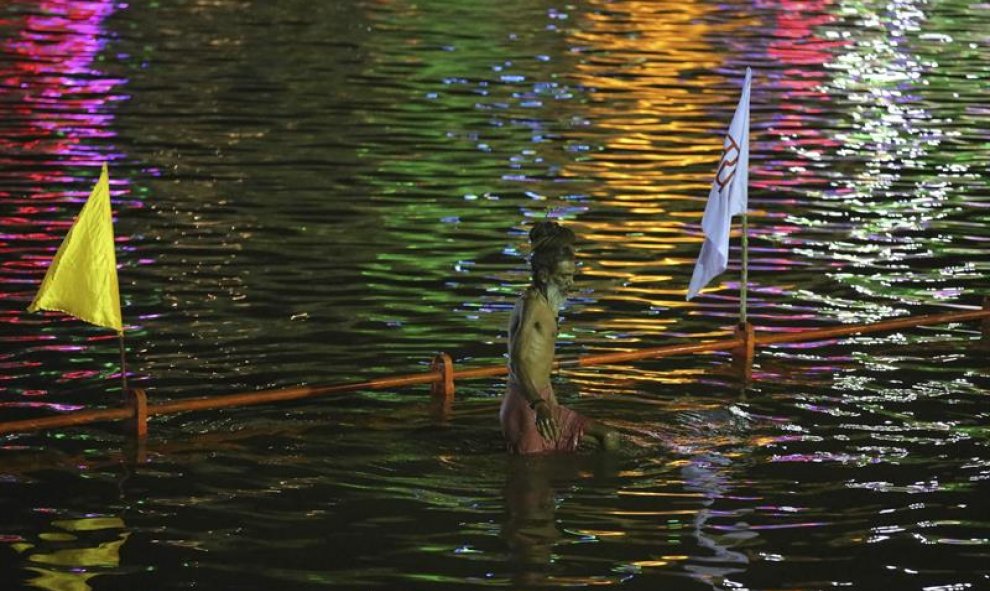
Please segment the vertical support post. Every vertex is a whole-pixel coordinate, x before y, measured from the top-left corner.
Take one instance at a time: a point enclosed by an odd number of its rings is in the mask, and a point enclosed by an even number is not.
[[[434,358],[431,364],[431,371],[438,371],[441,375],[439,380],[431,384],[432,403],[431,407],[434,420],[443,424],[450,419],[455,391],[453,361],[447,353],[441,353]]]
[[[127,397],[127,403],[132,412],[132,422],[126,426],[133,436],[126,448],[130,464],[143,464],[147,462],[147,401],[146,392],[139,387],[132,390],[124,390]]]
[[[987,316],[982,319],[981,325],[982,331],[982,340],[985,345],[990,346],[990,316]],[[983,311],[990,313],[990,296],[984,296],[983,303]]]
[[[434,395],[453,400],[454,396],[454,362],[447,353],[442,353],[433,358],[433,362],[430,366],[430,370],[440,372],[440,379],[430,386],[430,393]]]
[[[740,289],[740,311],[739,322],[743,324],[748,323],[747,312],[748,284],[748,267],[749,263],[748,242],[748,235],[749,231],[748,224],[748,216],[747,211],[743,211],[742,216],[742,235],[741,240],[742,262]]]
[[[433,359],[431,366],[431,371],[438,371],[442,377],[431,385],[431,394],[446,399],[452,400],[455,393],[453,361],[447,353],[441,353]]]
[[[140,388],[134,388],[130,393],[129,405],[132,410],[132,433],[137,439],[141,440],[146,439],[148,432],[147,423],[148,413],[146,392]]]
[[[755,333],[753,325],[748,322],[741,322],[735,327],[734,336],[743,342],[733,350],[733,363],[744,385],[750,383],[752,376],[752,369],[755,356]]]

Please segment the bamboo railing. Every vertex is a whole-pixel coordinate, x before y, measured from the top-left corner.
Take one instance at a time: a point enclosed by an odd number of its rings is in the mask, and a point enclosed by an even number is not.
[[[358,391],[391,389],[409,386],[430,384],[432,394],[448,405],[453,399],[456,381],[507,375],[507,367],[503,364],[492,366],[455,370],[451,357],[445,353],[436,356],[428,372],[385,377],[359,382],[325,386],[305,386],[148,404],[144,390],[136,389],[130,392],[131,400],[126,407],[74,412],[61,415],[0,423],[0,435],[44,430],[115,421],[130,421],[133,433],[140,438],[147,436],[147,421],[150,417],[197,411],[276,403]],[[589,355],[556,361],[556,367],[585,367],[690,354],[730,351],[744,381],[749,381],[756,347],[780,344],[834,339],[839,337],[942,324],[981,321],[983,342],[990,343],[990,297],[985,297],[982,309],[907,317],[860,325],[849,325],[771,334],[757,334],[751,324],[739,325],[731,338],[690,344],[680,344],[617,352]]]

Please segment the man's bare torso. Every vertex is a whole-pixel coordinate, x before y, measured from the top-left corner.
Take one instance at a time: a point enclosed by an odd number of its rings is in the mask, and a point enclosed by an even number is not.
[[[510,359],[510,379],[524,386],[528,380],[538,392],[549,385],[554,356],[554,349],[557,330],[556,316],[544,297],[534,288],[529,288],[516,302],[510,321],[508,339]]]

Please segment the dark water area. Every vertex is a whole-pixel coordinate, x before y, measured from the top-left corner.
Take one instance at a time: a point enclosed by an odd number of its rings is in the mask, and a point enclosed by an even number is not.
[[[11,420],[118,405],[120,388],[116,335],[61,315],[24,311],[104,163],[109,161],[130,379],[155,402],[303,384],[330,384],[425,370],[440,350],[462,367],[503,363],[508,312],[528,280],[526,231],[549,214],[581,236],[579,291],[562,313],[561,357],[687,342],[730,335],[738,307],[738,240],[727,272],[696,300],[683,300],[701,242],[700,219],[747,65],[753,68],[750,180],[750,317],[759,331],[776,332],[978,307],[987,290],[990,237],[990,4],[952,1],[550,2],[164,0],[143,2],[7,0],[0,10],[0,419]],[[0,588],[70,591],[130,589],[378,589],[618,587],[633,589],[990,589],[990,352],[977,324],[958,324],[760,349],[753,384],[743,392],[726,355],[717,354],[560,371],[553,380],[561,401],[622,431],[627,441],[621,453],[521,459],[504,454],[497,423],[501,379],[461,381],[451,415],[438,419],[424,387],[360,393],[277,406],[154,418],[144,462],[134,463],[130,439],[106,425],[0,439]]]

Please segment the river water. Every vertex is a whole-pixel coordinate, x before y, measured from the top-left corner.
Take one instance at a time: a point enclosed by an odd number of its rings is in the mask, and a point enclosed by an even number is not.
[[[702,236],[698,225],[747,65],[753,68],[750,182],[750,318],[760,331],[777,332],[979,307],[990,267],[990,125],[990,3],[915,0],[605,1],[544,2],[167,0],[141,1],[7,0],[0,9],[0,414],[6,420],[118,405],[120,390],[116,336],[58,314],[26,314],[44,271],[105,161],[109,162],[130,378],[156,402],[301,384],[330,384],[425,370],[434,354],[447,350],[460,367],[503,363],[508,312],[528,280],[526,232],[535,219],[559,218],[581,236],[579,291],[563,311],[558,354],[565,357],[722,337],[737,320],[739,253],[734,239],[731,269],[693,302],[683,300]],[[752,386],[742,389],[725,354],[560,371],[554,382],[562,401],[623,431],[622,452],[519,460],[502,452],[497,416],[501,379],[462,381],[450,415],[434,413],[424,387],[352,394],[287,405],[155,418],[142,462],[124,434],[106,425],[0,439],[0,572],[4,589],[403,589],[546,588],[612,585],[632,589],[990,589],[990,366],[978,324],[961,324],[761,349]]]

